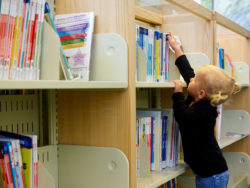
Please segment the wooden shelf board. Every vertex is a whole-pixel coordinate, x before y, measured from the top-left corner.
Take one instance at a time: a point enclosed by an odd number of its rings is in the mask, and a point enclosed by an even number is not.
[[[144,3],[146,2],[144,1],[137,0],[137,5],[149,8],[156,8],[161,11],[164,16],[170,12],[164,10],[171,8],[175,11],[183,13],[184,12],[188,12],[193,13],[193,14],[206,20],[212,20],[213,16],[213,12],[210,10],[192,0],[170,0],[152,1],[148,2],[148,4]]]
[[[217,12],[214,13],[214,18],[217,24],[219,24],[226,28],[235,32],[241,35],[242,35],[247,38],[250,38],[250,31],[249,31],[243,27],[239,25],[233,21],[225,17]]]
[[[139,81],[137,82],[136,83],[136,88],[174,88],[174,83],[166,82],[145,82]],[[186,85],[187,84],[183,83],[183,87],[186,87]]]
[[[1,87],[1,89],[121,89],[129,87],[127,82],[113,81],[76,81],[56,80],[32,80],[22,81],[6,80],[2,80],[0,81]]]
[[[138,6],[135,6],[135,19],[140,20],[144,22],[153,24],[158,25],[162,25],[163,21],[162,15],[160,15],[156,13],[151,11]]]
[[[168,168],[162,171],[154,172],[151,173],[149,177],[148,177],[140,178],[142,177],[137,178],[137,188],[154,188],[161,185],[178,176],[190,169],[188,165],[184,163],[181,163],[176,166],[172,168]]]
[[[222,149],[240,140],[248,136],[238,136],[240,137],[235,137],[221,138],[218,142],[219,145],[221,149]]]
[[[199,4],[192,0],[165,0],[168,1],[170,3],[177,5],[177,6],[182,8],[187,11],[196,15],[204,19],[208,20],[212,20],[213,14],[214,13],[210,10]]]

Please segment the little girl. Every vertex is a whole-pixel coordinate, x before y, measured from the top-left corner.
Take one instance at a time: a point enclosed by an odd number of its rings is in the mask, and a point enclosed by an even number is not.
[[[229,180],[229,174],[227,165],[214,135],[214,129],[216,122],[217,115],[218,115],[216,106],[226,101],[233,94],[239,91],[240,89],[233,79],[225,72],[221,69],[212,65],[205,65],[200,68],[195,75],[186,57],[180,48],[173,35],[169,33],[168,38],[170,45],[175,52],[176,58],[176,65],[187,84],[188,96],[186,100],[184,98],[182,84],[180,80],[173,81],[175,85],[173,97],[173,103],[174,115],[179,125],[182,138],[184,155],[184,161],[190,166],[196,177],[196,188],[226,188]]]

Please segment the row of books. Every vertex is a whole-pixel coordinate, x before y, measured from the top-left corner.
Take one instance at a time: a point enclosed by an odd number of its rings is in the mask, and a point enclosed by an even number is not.
[[[0,11],[0,73],[0,79],[23,80],[38,80],[40,73],[41,50],[42,32],[44,16],[44,0],[1,0],[0,3],[1,8]]]
[[[177,186],[176,178],[173,179],[165,183],[158,187],[159,188],[176,188]]]
[[[159,171],[164,169],[167,167],[172,167],[178,164],[178,155],[180,148],[180,135],[178,125],[173,116],[173,109],[162,109],[160,110],[137,110],[136,115],[137,120],[136,124],[137,134],[137,175],[141,177],[141,166],[144,164],[141,164],[141,160],[145,160],[145,158],[149,158],[148,164],[145,164],[150,166],[149,171]],[[143,147],[144,143],[148,149],[148,152],[143,152],[140,147]]]
[[[0,131],[0,187],[5,188],[38,188],[38,169],[37,146],[37,136],[33,135],[26,135],[26,136],[13,133],[6,132],[4,131]]]
[[[169,82],[169,67],[170,59],[174,52],[171,48],[166,34],[153,29],[148,28],[135,24],[136,44],[136,73],[137,81],[158,82]],[[176,36],[177,40],[181,47],[181,44],[178,36]]]
[[[24,95],[35,94],[39,94],[39,90],[0,90],[0,95]]]

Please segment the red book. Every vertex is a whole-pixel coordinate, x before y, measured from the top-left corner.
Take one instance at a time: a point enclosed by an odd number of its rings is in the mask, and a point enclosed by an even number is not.
[[[14,186],[11,172],[11,168],[10,164],[9,155],[10,154],[6,153],[4,155],[4,164],[6,175],[6,177],[8,188],[13,188]]]
[[[0,144],[0,162],[1,176],[3,181],[4,187],[4,188],[8,188],[7,184],[6,175],[5,169],[4,166],[4,153],[2,144]]]

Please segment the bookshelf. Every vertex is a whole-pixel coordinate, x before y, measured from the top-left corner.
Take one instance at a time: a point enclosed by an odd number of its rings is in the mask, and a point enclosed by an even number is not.
[[[94,30],[95,36],[110,33],[115,33],[125,40],[127,49],[120,49],[123,54],[119,55],[123,61],[115,61],[117,69],[107,71],[103,66],[98,70],[102,73],[106,71],[110,74],[98,74],[102,76],[114,75],[115,79],[99,78],[93,79],[89,82],[67,81],[60,80],[60,73],[59,64],[54,65],[50,75],[45,75],[45,79],[38,81],[0,81],[2,89],[38,89],[49,96],[44,98],[48,105],[44,105],[43,95],[39,102],[39,108],[44,108],[49,123],[40,118],[47,127],[45,132],[41,131],[48,141],[39,150],[39,180],[41,187],[57,187],[71,182],[65,173],[68,166],[64,164],[72,156],[66,156],[68,149],[74,151],[78,157],[74,164],[83,167],[74,172],[74,168],[70,168],[71,174],[87,174],[91,168],[93,174],[100,171],[94,164],[101,161],[105,154],[105,165],[96,178],[89,177],[83,184],[87,186],[92,182],[98,183],[102,187],[106,173],[105,168],[114,169],[115,165],[109,161],[122,161],[118,167],[123,167],[119,174],[114,173],[109,178],[119,182],[123,176],[126,182],[112,185],[118,187],[149,188],[158,186],[173,178],[178,177],[189,169],[186,165],[180,164],[176,167],[165,171],[152,173],[146,178],[136,178],[136,102],[141,99],[136,98],[136,88],[148,88],[155,91],[160,98],[155,99],[158,105],[163,108],[171,106],[171,92],[174,84],[168,83],[153,83],[136,82],[135,75],[135,43],[134,24],[136,19],[151,26],[160,26],[161,31],[171,31],[181,37],[185,53],[197,52],[206,54],[211,61],[215,62],[215,44],[218,40],[231,56],[234,62],[244,62],[250,66],[250,60],[248,56],[248,51],[250,47],[249,32],[223,17],[208,10],[191,0],[172,0],[152,1],[150,5],[139,1],[128,1],[118,0],[114,1],[108,0],[104,1],[98,0],[61,0],[56,2],[56,13],[70,13],[94,11],[96,16]],[[242,152],[250,155],[250,140],[249,136],[238,138],[221,140],[220,145],[225,152]],[[240,93],[234,97],[230,104],[225,105],[225,109],[242,109],[250,113],[249,104],[249,90],[247,83]],[[47,65],[51,62],[58,62],[58,56],[47,56]],[[84,157],[89,154],[89,158],[95,158],[92,164],[84,164]],[[47,40],[55,45],[59,42],[53,34],[47,35],[57,41]],[[74,183],[78,186],[82,183],[82,176],[78,176]],[[116,159],[109,157],[114,152]],[[228,28],[220,30],[218,25]],[[240,182],[247,180],[243,175]],[[101,47],[105,42],[96,46]],[[124,46],[124,42],[117,46]],[[103,64],[103,58],[99,62]],[[50,69],[45,67],[48,73]],[[111,40],[105,44],[110,44]],[[99,50],[96,54],[101,54]],[[41,118],[45,115],[40,114]]]

